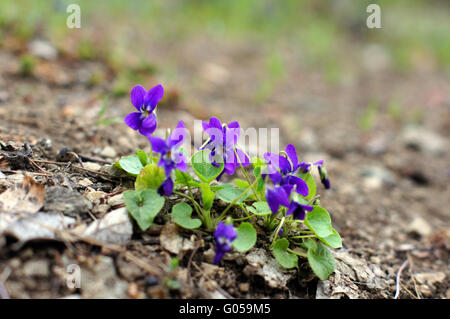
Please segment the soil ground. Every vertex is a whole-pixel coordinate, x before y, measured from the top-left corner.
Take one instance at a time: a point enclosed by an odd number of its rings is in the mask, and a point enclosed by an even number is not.
[[[335,251],[339,265],[350,259],[359,262],[348,266],[354,270],[342,268],[325,283],[314,277],[306,264],[301,264],[298,271],[287,272],[287,284],[271,283],[244,254],[230,254],[218,268],[211,264],[213,242],[211,234],[170,229],[165,226],[168,217],[163,214],[147,232],[134,231],[132,239],[123,245],[105,245],[81,239],[39,240],[22,243],[10,235],[0,238],[0,283],[10,298],[113,297],[134,298],[393,298],[399,286],[399,298],[449,298],[449,178],[450,93],[447,76],[425,69],[407,76],[378,71],[366,71],[340,85],[331,86],[319,75],[305,68],[287,53],[286,58],[291,68],[264,102],[254,103],[258,88],[254,80],[260,76],[258,57],[253,44],[245,43],[224,44],[199,38],[170,45],[171,58],[182,61],[178,83],[167,87],[166,95],[158,109],[159,127],[170,128],[182,119],[191,130],[195,120],[217,116],[224,121],[238,120],[243,128],[280,127],[280,146],[292,142],[305,160],[325,159],[332,185],[331,191],[320,190],[322,204],[330,211],[333,223],[343,238],[344,248]],[[114,76],[103,62],[74,60],[62,58],[51,61],[41,61],[31,77],[21,75],[19,56],[11,48],[0,49],[0,140],[19,149],[26,143],[32,146],[34,165],[1,169],[2,189],[7,190],[26,173],[48,189],[53,186],[67,186],[91,202],[85,213],[75,216],[77,225],[87,224],[124,204],[109,200],[131,185],[129,179],[116,176],[101,168],[138,148],[148,150],[148,142],[120,121],[116,124],[98,125],[98,114],[102,106],[102,96],[111,89],[109,83]],[[399,117],[389,113],[388,105],[393,92],[407,105],[422,105],[419,124],[411,125],[414,109],[406,108]],[[108,99],[107,117],[120,119],[132,110],[128,96]],[[80,289],[66,287],[65,270],[70,263],[80,265],[87,279]],[[359,125],[367,104],[374,95],[380,100],[377,118],[368,131]],[[91,85],[83,79],[94,70],[104,70],[106,78],[103,84]],[[163,242],[165,233],[182,239],[187,246],[173,250]],[[165,65],[164,47],[155,47],[153,59],[155,63]],[[78,159],[60,157],[64,146],[80,156],[85,168],[81,168]],[[170,270],[171,259],[176,256],[181,260],[176,270]],[[378,281],[360,276],[368,268]],[[95,191],[105,193],[95,201],[87,195]],[[157,79],[149,77],[146,87],[157,84]],[[265,250],[264,242],[259,240],[255,249]]]

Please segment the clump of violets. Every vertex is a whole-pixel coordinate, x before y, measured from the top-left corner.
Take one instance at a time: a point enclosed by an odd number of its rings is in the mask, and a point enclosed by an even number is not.
[[[240,125],[237,121],[223,123],[216,117],[211,117],[208,122],[202,122],[202,128],[209,138],[191,158],[189,164],[182,147],[188,135],[184,122],[180,120],[176,127],[165,139],[153,135],[157,127],[156,108],[164,93],[163,85],[158,85],[148,90],[137,84],[131,91],[130,98],[137,111],[127,115],[124,120],[127,125],[148,138],[151,146],[150,155],[143,150],[137,150],[135,155],[122,157],[115,165],[136,178],[135,189],[124,191],[123,196],[129,212],[144,232],[150,227],[155,217],[165,206],[166,197],[174,194],[183,199],[172,207],[171,220],[179,226],[188,229],[195,229],[203,226],[206,231],[213,232],[215,243],[215,255],[213,263],[218,266],[226,253],[233,249],[243,253],[251,249],[265,231],[275,259],[285,268],[296,268],[298,258],[309,258],[321,253],[310,266],[320,279],[325,280],[334,270],[334,258],[326,247],[342,248],[342,240],[337,231],[332,227],[328,212],[321,206],[315,180],[311,173],[312,167],[317,166],[321,182],[325,189],[330,189],[330,181],[323,160],[315,162],[300,162],[294,145],[289,144],[279,154],[266,152],[262,158],[255,156],[251,162],[244,150],[239,147]],[[233,175],[238,167],[245,179],[235,178],[232,183],[217,183],[224,174]],[[209,152],[209,160],[195,161],[201,156]],[[227,203],[227,207],[223,209],[222,205],[214,205],[216,200]],[[195,175],[188,173],[188,163]],[[259,232],[255,230],[254,224],[260,225]],[[246,169],[251,164],[253,169]]]
[[[187,134],[185,126],[183,121],[180,121],[175,129],[166,140],[155,136],[150,136],[149,140],[152,146],[152,150],[160,154],[160,158],[158,165],[164,168],[166,179],[158,189],[158,193],[162,196],[164,195],[169,196],[172,194],[174,184],[170,174],[176,169],[183,171],[187,171],[187,162],[186,158],[180,149]]]
[[[214,264],[217,265],[219,264],[226,252],[230,251],[232,247],[232,243],[237,237],[237,233],[233,226],[234,225],[228,225],[222,222],[219,222],[215,231],[214,235],[216,242],[216,252],[214,260]]]
[[[218,118],[212,117],[208,122],[202,122],[203,130],[209,135],[209,139],[206,144],[199,149],[211,149],[210,158],[213,165],[218,167],[224,162],[224,170],[217,178],[218,181],[225,172],[230,175],[234,174],[235,170],[240,165],[247,166],[251,163],[247,155],[237,145],[240,134],[240,124],[236,121],[226,124],[222,124]]]
[[[147,91],[140,85],[136,85],[132,90],[130,96],[132,103],[138,112],[134,112],[127,115],[124,120],[127,125],[131,128],[139,131],[139,133],[147,137],[151,136],[157,128],[157,120],[154,112],[159,102],[162,98],[164,94],[164,87],[160,84]]]

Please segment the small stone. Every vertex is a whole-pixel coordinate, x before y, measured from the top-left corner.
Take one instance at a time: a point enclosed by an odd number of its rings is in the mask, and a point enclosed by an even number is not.
[[[129,217],[127,209],[124,207],[113,211],[104,216],[103,218],[92,223],[88,227],[84,232],[84,236],[92,237],[97,240],[109,243],[124,244],[130,240],[133,232],[133,227]]]
[[[445,273],[441,272],[437,272],[433,273],[419,273],[414,276],[419,284],[423,284],[428,283],[426,284],[434,285],[435,283],[439,283],[443,282],[446,277]]]
[[[407,227],[407,232],[411,234],[417,234],[422,237],[426,237],[432,233],[432,229],[428,222],[424,219],[421,217],[416,217]]]
[[[23,267],[23,275],[27,277],[32,276],[42,277],[46,277],[50,275],[50,270],[48,261],[43,259],[37,259],[26,262]]]
[[[13,269],[19,268],[20,267],[22,263],[20,259],[21,258],[13,258],[9,260],[9,266]]]
[[[385,185],[395,185],[395,178],[393,173],[387,169],[383,167],[379,166],[370,166],[363,169],[360,174],[363,179],[364,186],[369,189],[379,189]]]
[[[174,254],[179,254],[182,248],[183,244],[183,238],[179,235],[177,226],[175,224],[171,223],[166,225],[165,225],[161,231],[160,237],[159,237],[162,248]]]
[[[87,192],[84,194],[87,199],[94,204],[99,204],[101,200],[106,194],[105,192],[99,191],[90,191],[92,192]]]
[[[413,148],[424,153],[428,153],[436,155],[444,154],[448,148],[446,146],[446,140],[439,135],[433,132],[422,127],[416,126],[407,126],[401,135],[400,138],[405,146]]]
[[[31,41],[28,46],[31,54],[44,59],[47,60],[53,60],[57,59],[58,55],[58,53],[57,49],[48,42],[44,40],[40,39],[36,39],[32,41]]]
[[[432,292],[429,286],[428,286],[424,284],[423,284],[419,286],[419,289],[423,296],[426,297],[430,297],[432,296]]]
[[[43,208],[44,211],[51,211],[60,212],[66,215],[71,216],[75,216],[80,214],[87,213],[92,209],[92,203],[88,201],[85,197],[76,191],[64,187],[58,186],[53,186],[46,189],[46,197]]]
[[[248,284],[250,283],[240,283],[239,286],[239,290],[244,293],[250,292],[249,291],[250,285]]]
[[[78,182],[79,185],[84,186],[88,186],[93,185],[93,183],[90,179],[86,178],[81,180]]]
[[[123,194],[119,194],[108,198],[108,202],[107,200],[108,205],[112,206],[113,207],[117,206],[122,205],[126,202],[124,202]]]
[[[94,214],[99,215],[103,215],[107,213],[109,211],[110,207],[108,204],[101,204],[99,205],[94,207],[93,212]]]
[[[110,146],[106,146],[100,153],[99,155],[103,157],[110,158],[115,158],[117,155],[116,151]]]
[[[99,171],[101,170],[102,166],[100,164],[92,162],[85,162],[84,164],[83,162],[83,167],[89,170],[98,172]]]

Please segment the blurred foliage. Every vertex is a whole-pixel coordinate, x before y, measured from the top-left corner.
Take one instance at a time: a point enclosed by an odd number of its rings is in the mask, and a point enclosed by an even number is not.
[[[266,60],[277,59],[274,50],[288,46],[306,66],[319,69],[330,82],[339,82],[344,71],[352,69],[354,56],[348,53],[354,48],[359,51],[366,43],[381,45],[391,58],[392,67],[399,72],[405,72],[425,64],[431,64],[448,72],[450,67],[450,0],[411,0],[381,1],[365,0],[358,1],[346,0],[286,0],[280,1],[260,0],[256,1],[244,0],[150,0],[114,0],[102,1],[80,0],[76,2],[81,6],[82,20],[81,29],[68,29],[65,24],[67,16],[66,9],[71,0],[1,0],[0,5],[0,27],[25,42],[35,35],[49,37],[62,50],[67,50],[83,59],[105,59],[117,70],[130,65],[122,62],[129,53],[135,56],[130,63],[142,60],[148,50],[145,39],[170,43],[177,41],[187,41],[196,35],[222,39],[249,39],[263,43],[270,49],[261,51],[268,56]],[[368,14],[366,10],[367,5],[374,2],[380,4],[382,12],[382,29],[368,29],[365,24]],[[262,83],[261,97],[271,90],[273,83]]]

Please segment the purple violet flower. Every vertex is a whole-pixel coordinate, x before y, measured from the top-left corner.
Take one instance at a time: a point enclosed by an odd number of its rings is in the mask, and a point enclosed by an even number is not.
[[[160,154],[160,159],[157,165],[164,167],[166,179],[158,189],[158,193],[162,196],[163,195],[171,196],[173,189],[173,182],[170,176],[172,171],[175,169],[179,169],[181,171],[187,171],[187,161],[183,153],[179,150],[187,134],[183,121],[180,121],[175,129],[166,140],[155,136],[150,136],[149,140],[152,146],[152,150]]]
[[[319,165],[318,168],[318,170],[320,177],[322,183],[325,188],[326,189],[330,189],[331,187],[327,172],[325,168],[321,165]]]
[[[293,214],[293,219],[295,219],[304,220],[306,216],[306,211],[311,211],[315,208],[314,207],[309,205],[303,204],[301,204],[293,200],[290,204],[287,213],[286,211],[286,216],[292,214]]]
[[[217,266],[222,259],[225,253],[231,250],[232,246],[231,245],[233,241],[237,238],[237,233],[232,225],[227,225],[223,222],[219,222],[215,231],[214,235],[216,242],[216,252],[214,260],[214,264]]]
[[[282,206],[289,207],[290,203],[290,201],[289,197],[293,189],[293,185],[285,185],[283,186],[276,186],[271,189],[267,187],[266,194],[266,199],[269,206],[273,214],[277,213],[280,205]]]
[[[231,122],[224,126],[217,117],[212,117],[209,121],[209,123],[205,122],[202,123],[203,129],[210,137],[209,141],[202,149],[206,148],[211,150],[210,157],[212,164],[218,167],[223,160],[224,166],[224,170],[217,178],[218,181],[224,172],[230,175],[234,174],[235,170],[239,165],[239,161],[240,161],[244,167],[250,165],[250,160],[242,150],[236,147],[240,134],[240,126],[237,121]],[[239,157],[239,160],[237,159],[236,152]]]
[[[162,98],[164,94],[164,89],[162,85],[158,85],[147,91],[141,85],[137,85],[131,90],[130,96],[132,104],[134,105],[138,112],[134,112],[127,115],[124,120],[127,125],[133,129],[139,131],[139,133],[147,137],[151,136],[156,129],[157,125],[156,117],[153,113],[158,103]]]

